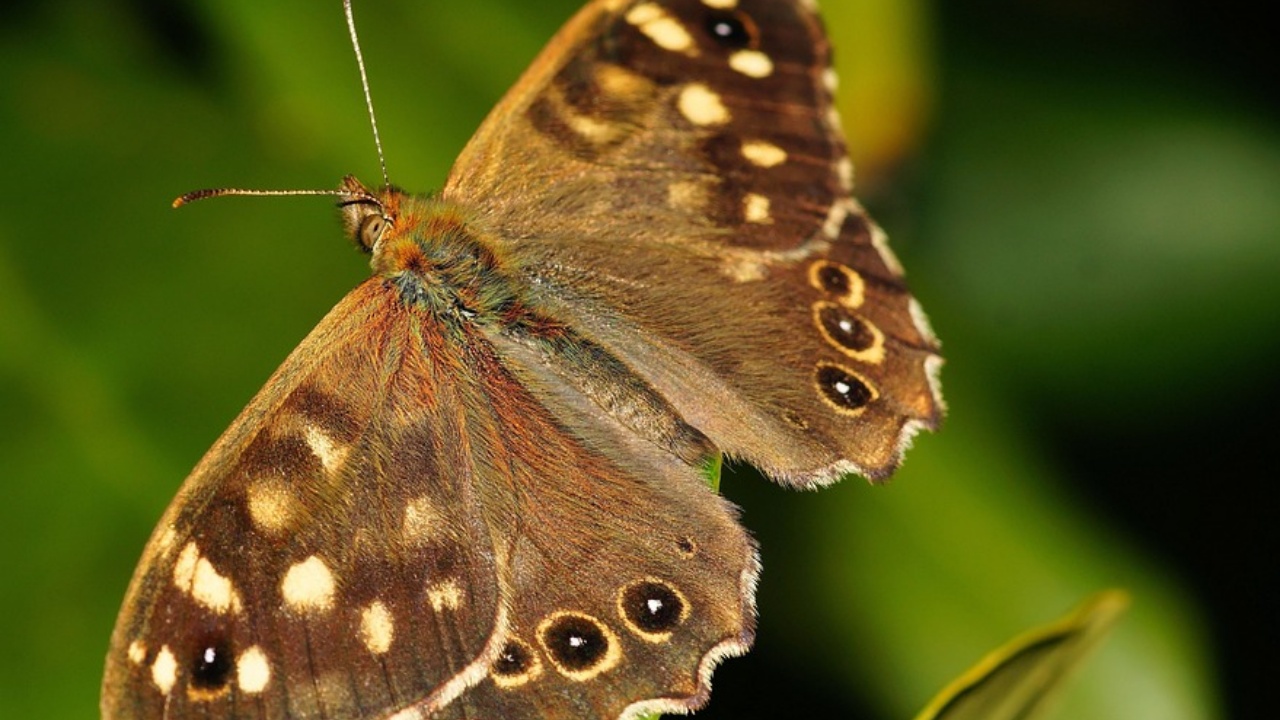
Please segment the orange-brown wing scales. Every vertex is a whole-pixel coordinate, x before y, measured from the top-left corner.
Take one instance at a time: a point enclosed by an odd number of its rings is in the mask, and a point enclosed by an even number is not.
[[[492,411],[491,438],[478,433],[513,485],[484,484],[478,489],[500,493],[500,498],[481,498],[482,507],[509,506],[511,516],[493,519],[503,568],[510,568],[513,589],[509,633],[488,679],[459,700],[481,717],[616,718],[631,704],[662,698],[666,709],[697,707],[707,698],[709,669],[720,657],[745,651],[754,630],[755,553],[731,506],[707,488],[690,465],[656,448],[640,453],[611,443],[598,433],[587,444],[574,426],[562,423],[492,352],[489,343],[475,342],[469,360],[486,380],[484,397],[473,405]],[[601,411],[592,424],[617,423]]]
[[[289,359],[189,479],[148,544],[114,633],[105,680],[103,717],[320,718],[372,716],[424,698],[478,658],[494,632],[500,596],[491,533],[467,497],[480,467],[466,440],[467,429],[442,373],[448,356],[427,354],[399,304],[378,281],[370,281],[348,296]],[[416,394],[400,398],[403,386],[411,384]]]
[[[408,717],[616,717],[630,704],[664,697],[671,707],[700,704],[709,692],[704,676],[719,656],[744,651],[752,635],[755,553],[730,506],[703,485],[694,468],[663,452],[643,454],[564,423],[506,366],[482,331],[403,305],[397,289],[374,279],[353,291],[296,351],[195,471],[150,541],[117,625],[107,667],[104,717],[365,718],[403,712]]]

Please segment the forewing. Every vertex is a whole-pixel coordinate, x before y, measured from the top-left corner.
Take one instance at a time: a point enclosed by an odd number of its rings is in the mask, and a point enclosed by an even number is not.
[[[878,479],[892,470],[915,430],[936,425],[943,409],[937,386],[938,347],[881,232],[851,197],[852,173],[834,106],[830,47],[811,1],[745,0],[710,4],[697,0],[599,0],[573,18],[486,121],[453,168],[444,196],[475,207],[495,235],[506,239],[538,297],[550,311],[627,362],[718,446],[757,465],[775,478],[802,484],[830,480],[852,470]]]
[[[491,537],[470,497],[478,459],[469,451],[460,409],[439,370],[409,343],[403,312],[375,280],[367,282],[342,301],[289,358],[190,476],[157,527],[135,574],[113,636],[103,687],[103,718],[215,717],[274,718],[362,717],[426,697],[453,678],[483,674],[486,663],[477,660],[498,632],[499,592]]]

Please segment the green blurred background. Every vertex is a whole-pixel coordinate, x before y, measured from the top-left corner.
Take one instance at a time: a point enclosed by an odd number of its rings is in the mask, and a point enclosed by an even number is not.
[[[1271,718],[1279,641],[1275,472],[1263,450],[1272,439],[1280,346],[1280,64],[1269,27],[1242,2],[1054,0],[825,0],[863,199],[889,232],[946,347],[945,389],[952,410],[942,433],[921,437],[895,482],[877,489],[855,480],[818,493],[787,493],[743,469],[724,482],[764,547],[757,650],[721,668],[707,718],[789,717],[796,705],[813,704],[808,716],[905,719],[984,651],[1102,587],[1129,587],[1135,603],[1113,639],[1084,672],[1063,718]],[[368,268],[345,243],[326,199],[227,199],[170,211],[173,196],[202,186],[331,187],[348,171],[374,183],[378,171],[338,0],[69,0],[41,2],[12,3],[0,28],[0,145],[4,150],[0,260],[0,718],[94,718],[102,660],[118,604],[145,538],[182,478],[291,348]],[[577,0],[360,0],[356,6],[392,179],[411,190],[439,187],[451,161],[485,113],[577,4]]]

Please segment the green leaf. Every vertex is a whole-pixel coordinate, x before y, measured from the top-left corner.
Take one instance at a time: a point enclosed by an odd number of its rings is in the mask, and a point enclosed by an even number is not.
[[[931,701],[914,720],[1030,720],[1045,717],[1057,695],[1089,654],[1108,634],[1129,603],[1128,595],[1122,591],[1113,590],[1101,593],[1087,600],[1068,615],[1050,624],[1027,631],[990,653],[953,682]]]

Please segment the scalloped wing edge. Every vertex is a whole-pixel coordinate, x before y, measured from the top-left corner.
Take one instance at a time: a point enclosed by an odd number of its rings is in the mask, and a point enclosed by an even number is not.
[[[756,595],[761,566],[758,550],[753,541],[750,562],[740,575],[743,617],[747,621],[742,635],[724,640],[711,648],[700,660],[698,672],[699,678],[697,690],[693,695],[683,698],[657,698],[638,701],[626,707],[617,720],[640,720],[648,716],[663,714],[676,714],[685,715],[704,707],[710,698],[712,676],[716,668],[723,660],[744,655],[750,650],[755,637]]]
[[[784,484],[788,487],[809,490],[818,490],[830,486],[851,475],[861,476],[873,484],[882,484],[901,466],[905,454],[911,447],[917,435],[923,431],[935,431],[940,425],[947,408],[941,392],[940,373],[945,360],[939,354],[930,354],[925,363],[926,375],[936,410],[933,416],[924,419],[914,418],[905,421],[899,431],[894,450],[886,464],[879,468],[866,467],[849,460],[842,460],[812,472],[769,477]]]

